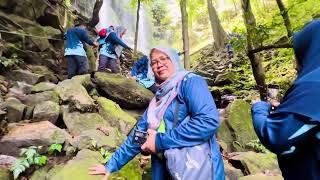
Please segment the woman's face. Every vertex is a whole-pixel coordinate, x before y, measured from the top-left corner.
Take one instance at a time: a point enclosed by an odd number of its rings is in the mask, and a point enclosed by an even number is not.
[[[151,67],[156,79],[162,82],[166,80],[174,74],[175,70],[174,66],[171,60],[168,55],[160,51],[155,49],[156,50],[152,50],[151,57]]]

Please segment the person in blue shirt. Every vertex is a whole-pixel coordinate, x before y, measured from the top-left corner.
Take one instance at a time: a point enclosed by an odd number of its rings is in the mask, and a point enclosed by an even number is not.
[[[301,31],[294,34],[293,42],[297,65],[297,77],[293,84],[286,93],[281,103],[273,102],[256,102],[252,107],[252,115],[254,128],[261,142],[271,151],[277,154],[279,165],[284,179],[297,179],[320,180],[320,102],[320,98],[319,94],[320,90],[320,20],[315,20],[304,27]],[[276,110],[271,112],[272,105],[277,106]]]
[[[84,43],[86,43],[92,46],[98,46],[98,43],[91,40],[86,30],[87,28],[85,23],[80,23],[76,25],[75,26],[75,27],[68,29],[66,33],[65,32],[66,43],[65,54],[64,54],[67,59],[68,78],[71,79],[73,76],[87,73],[89,68],[88,63],[86,52],[84,48]]]
[[[154,93],[156,93],[157,89],[157,87],[154,80],[154,76],[152,72],[151,67],[149,67],[149,58],[145,55],[142,57],[134,63],[134,64],[131,71],[130,78],[136,80],[140,84]]]
[[[158,154],[173,148],[193,147],[205,143],[210,143],[210,147],[207,149],[211,156],[206,156],[209,154],[191,154],[191,157],[198,156],[205,156],[210,170],[211,177],[206,177],[206,179],[225,180],[223,162],[215,136],[215,134],[219,126],[219,114],[205,80],[201,76],[188,72],[183,69],[178,55],[175,50],[163,47],[156,47],[151,50],[150,57],[150,65],[155,76],[155,80],[159,88],[146,111],[126,140],[114,153],[109,161],[104,165],[96,165],[90,168],[90,174],[96,175],[101,174],[105,175],[103,179],[108,179],[109,173],[117,172],[132,159],[141,152],[151,153],[152,169],[152,180],[161,180],[169,178],[169,173],[166,167],[166,159],[161,158]],[[134,130],[144,131],[148,132],[147,141],[141,146],[134,143]]]
[[[120,71],[118,67],[117,62],[118,57],[115,50],[117,45],[119,45],[123,47],[124,48],[131,50],[131,48],[122,41],[117,35],[117,33],[112,30],[108,28],[107,29],[107,33],[105,37],[101,37],[98,41],[100,46],[99,57],[99,62],[98,71],[104,72],[106,68],[110,69],[112,73],[119,73],[119,71]],[[124,32],[120,32],[120,34],[124,34],[126,29],[122,29]]]

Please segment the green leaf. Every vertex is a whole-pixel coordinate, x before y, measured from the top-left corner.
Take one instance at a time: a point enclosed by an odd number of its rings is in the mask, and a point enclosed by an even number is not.
[[[47,160],[47,157],[45,156],[41,156],[40,160],[39,161],[39,165],[41,165],[41,166],[46,164]]]

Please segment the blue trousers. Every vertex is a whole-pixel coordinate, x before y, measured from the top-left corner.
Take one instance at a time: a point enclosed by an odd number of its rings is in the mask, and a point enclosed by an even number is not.
[[[84,74],[88,73],[89,68],[88,64],[87,57],[83,56],[73,55],[68,55],[66,56],[67,60],[68,78],[69,79],[71,79],[73,76],[78,75]]]

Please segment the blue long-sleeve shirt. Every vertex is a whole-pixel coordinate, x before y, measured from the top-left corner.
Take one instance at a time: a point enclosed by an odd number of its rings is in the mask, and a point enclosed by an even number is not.
[[[76,27],[68,29],[65,35],[66,37],[66,41],[65,56],[70,55],[86,56],[86,53],[84,49],[83,44],[86,43],[92,46],[93,44],[93,42],[89,36],[86,30],[79,27]]]
[[[320,154],[314,153],[320,151],[320,141],[317,137],[317,133],[319,132],[319,124],[310,124],[309,118],[307,117],[292,113],[270,114],[271,104],[266,102],[257,102],[252,107],[252,116],[254,128],[261,142],[270,150],[278,155],[279,164],[283,175],[286,179],[300,179],[299,176],[303,179],[320,179]]]
[[[193,146],[198,145],[210,140],[211,145],[214,180],[224,179],[224,172],[223,163],[219,149],[219,147],[215,139],[215,133],[219,125],[219,116],[212,97],[208,89],[208,87],[205,81],[202,77],[192,74],[188,74],[183,81],[177,97],[177,101],[172,102],[167,109],[164,115],[164,120],[166,127],[166,133],[157,133],[156,138],[156,148],[158,152],[171,148]],[[125,165],[129,161],[141,151],[140,146],[133,143],[133,133],[131,133],[128,138],[114,154],[106,164],[106,168],[109,172],[113,172],[117,171]],[[152,175],[153,179],[163,179],[165,170],[166,167],[164,163],[157,160],[156,156],[152,155]],[[179,103],[178,124],[182,121],[189,115],[191,119],[187,122],[179,125],[172,130],[175,106],[175,103]],[[135,129],[146,131],[148,127],[146,111],[143,116],[136,125]]]
[[[130,49],[130,47],[123,42],[116,34],[115,32],[110,32],[106,38],[104,38],[104,41],[99,41],[101,46],[100,50],[100,54],[103,55],[107,56],[114,59],[117,59],[117,56],[115,50],[116,45],[119,45],[123,47],[123,48]]]

